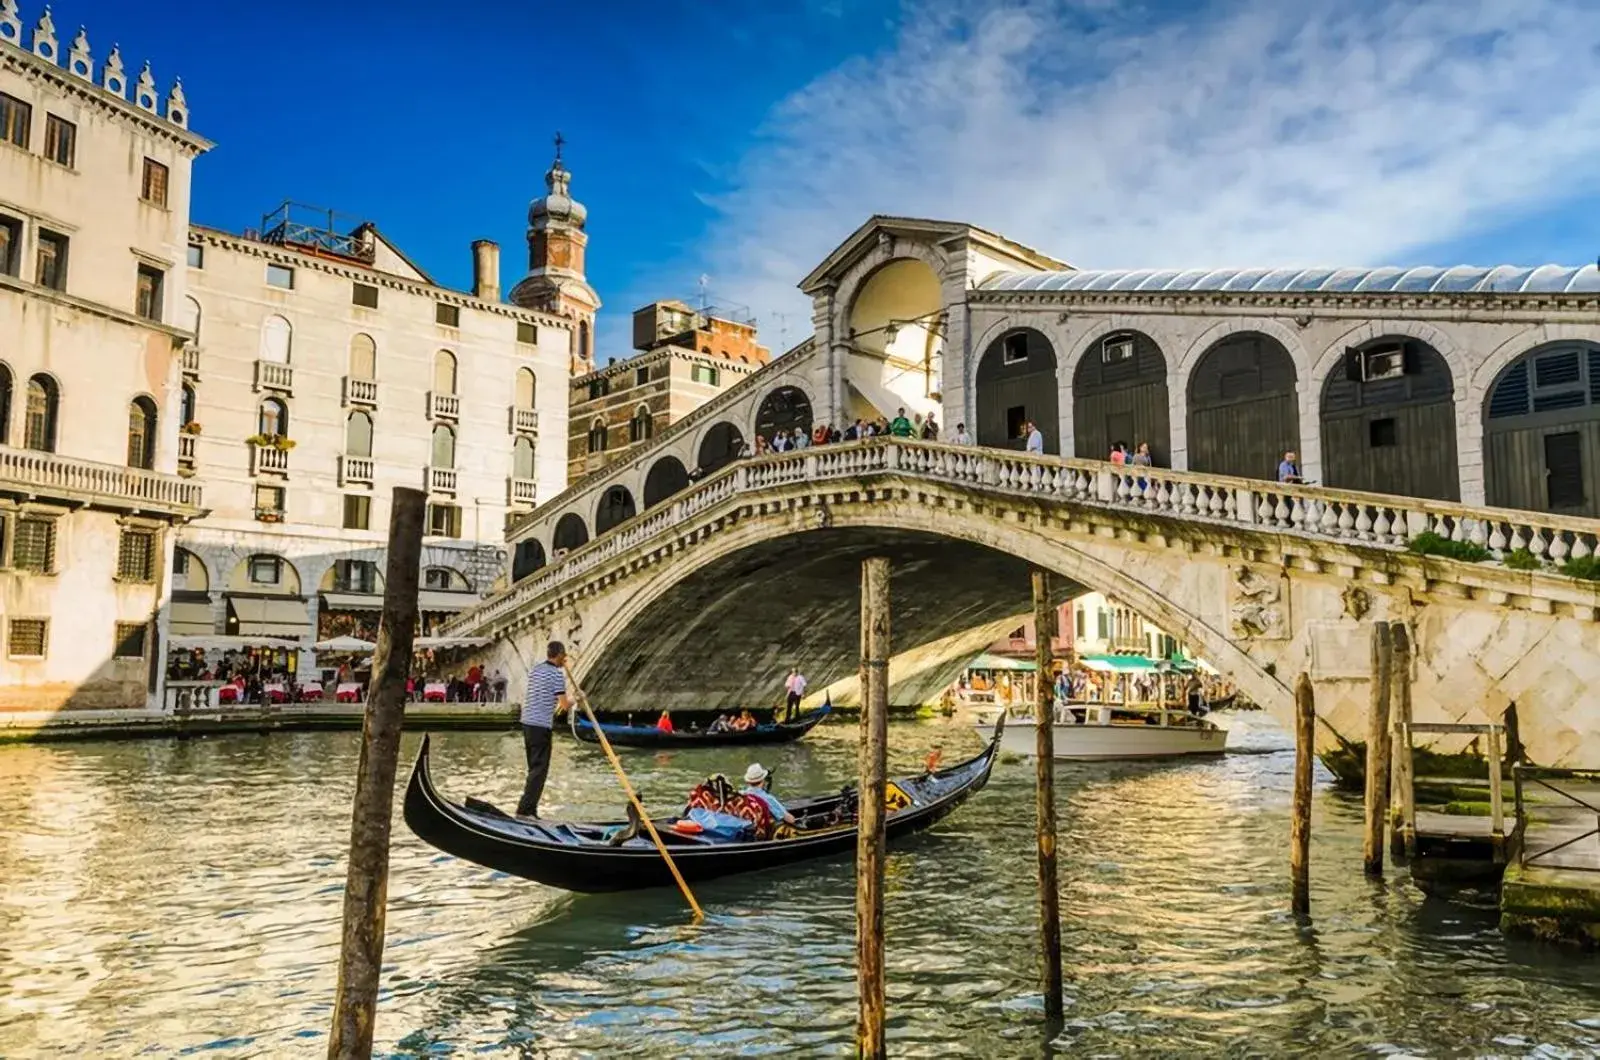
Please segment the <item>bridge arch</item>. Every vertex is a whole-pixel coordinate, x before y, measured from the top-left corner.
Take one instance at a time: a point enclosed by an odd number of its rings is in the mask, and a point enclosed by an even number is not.
[[[644,505],[647,510],[669,498],[689,485],[688,473],[682,461],[675,456],[665,455],[654,462],[646,475],[642,491]]]
[[[774,387],[766,394],[758,405],[753,425],[753,435],[771,441],[775,433],[781,432],[791,434],[797,427],[810,433],[814,420],[814,410],[809,397],[803,389],[792,384],[785,384]]]
[[[601,535],[623,522],[634,517],[637,513],[636,505],[631,492],[624,485],[614,484],[605,490],[597,503],[595,518],[595,536]]]
[[[1484,472],[1488,505],[1584,516],[1600,516],[1600,488],[1594,484],[1600,467],[1600,341],[1559,339],[1530,348],[1500,370],[1482,401]]]
[[[558,555],[583,546],[588,542],[590,535],[582,516],[575,512],[568,512],[561,517],[556,524],[552,542],[553,549]]]
[[[1156,466],[1170,466],[1171,446],[1169,425],[1170,407],[1167,360],[1157,340],[1138,328],[1110,326],[1096,329],[1075,356],[1071,392],[1073,404],[1074,453],[1081,458],[1104,459],[1115,443],[1124,442],[1131,452],[1141,443],[1148,443]]]
[[[513,555],[511,577],[513,583],[526,578],[544,567],[548,562],[543,544],[537,538],[527,538],[517,542]]]
[[[1429,342],[1402,334],[1379,334],[1336,349],[1336,362],[1321,380],[1319,405],[1320,481],[1331,487],[1450,501],[1459,501],[1460,489],[1456,441],[1455,381],[1449,360]],[[1385,366],[1372,360],[1375,355],[1400,368],[1398,375],[1386,375]]]
[[[1026,440],[1020,431],[1023,423],[1032,420],[1042,433],[1046,453],[1060,453],[1059,385],[1056,352],[1049,338],[1033,327],[1015,326],[994,337],[979,359],[974,378],[975,423],[971,425],[974,439],[980,445],[1023,450]]]
[[[732,462],[743,453],[744,439],[737,425],[727,421],[718,421],[705,429],[698,442],[696,449],[697,471],[702,475],[709,475]]]
[[[1298,359],[1286,341],[1268,330],[1243,327],[1218,334],[1195,356],[1186,359],[1189,368],[1186,387],[1186,448],[1188,470],[1272,480],[1284,451],[1300,449],[1299,381],[1305,374],[1298,361],[1304,361],[1304,349],[1295,341]]]

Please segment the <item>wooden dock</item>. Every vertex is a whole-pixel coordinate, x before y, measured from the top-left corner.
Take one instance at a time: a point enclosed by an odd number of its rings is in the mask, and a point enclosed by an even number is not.
[[[1600,770],[1555,769],[1517,765],[1514,770],[1516,817],[1523,825],[1501,883],[1501,929],[1600,949]],[[1533,795],[1542,797],[1535,805]]]

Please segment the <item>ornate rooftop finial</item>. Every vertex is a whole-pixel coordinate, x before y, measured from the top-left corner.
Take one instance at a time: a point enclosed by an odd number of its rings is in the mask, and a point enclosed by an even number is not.
[[[554,141],[556,154],[551,166],[545,176],[547,195],[532,202],[529,211],[529,224],[540,228],[552,224],[569,224],[581,229],[586,221],[586,207],[571,198],[570,189],[571,175],[562,162],[562,150],[567,140],[557,131]]]
[[[0,40],[16,45],[21,46],[21,22],[18,11],[16,0],[0,0]]]
[[[156,111],[157,99],[157,92],[150,65],[147,60],[143,65],[135,87],[135,102],[137,106],[152,112]]]
[[[81,26],[71,45],[68,60],[69,71],[74,75],[85,80],[93,81],[93,62],[85,27]]]
[[[187,104],[182,85],[181,78],[176,78],[174,84],[167,97],[165,109],[168,120],[181,127],[187,127],[188,121]]]
[[[119,45],[114,44],[111,52],[102,69],[102,76],[101,83],[103,88],[121,98],[126,98],[126,82],[124,68]]]
[[[558,130],[555,135],[554,139],[555,153],[555,162],[559,164],[561,162],[563,145],[566,142],[561,132]]]
[[[55,30],[50,8],[46,5],[39,20],[34,27],[32,37],[32,49],[35,54],[52,62],[56,62],[58,54]]]

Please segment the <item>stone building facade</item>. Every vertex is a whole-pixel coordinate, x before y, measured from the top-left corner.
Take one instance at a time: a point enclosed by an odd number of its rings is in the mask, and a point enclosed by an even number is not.
[[[95,56],[83,29],[69,42],[59,38],[48,9],[27,29],[10,3],[0,6],[0,336],[0,655],[0,710],[28,710],[145,705],[158,699],[159,605],[166,592],[174,527],[201,514],[201,490],[177,475],[180,350],[186,337],[177,322],[186,287],[184,259],[192,161],[211,145],[188,129],[189,109],[180,85],[161,93],[147,64],[132,78],[117,48]]]
[[[560,492],[565,484],[566,389],[573,321],[498,300],[498,248],[482,240],[473,245],[475,286],[469,293],[441,287],[369,223],[343,231],[289,205],[268,218],[266,230],[240,236],[198,226],[190,229],[184,327],[195,336],[184,361],[182,468],[206,486],[209,514],[184,529],[175,563],[172,629],[181,633],[292,636],[309,643],[339,635],[373,636],[381,607],[391,492],[396,485],[424,489],[429,495],[421,605],[424,630],[488,592],[505,569],[503,539],[508,514]]]

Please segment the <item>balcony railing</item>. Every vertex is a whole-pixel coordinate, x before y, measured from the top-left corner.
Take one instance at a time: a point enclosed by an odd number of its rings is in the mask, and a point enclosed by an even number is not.
[[[287,393],[292,391],[293,375],[293,368],[286,364],[258,359],[256,363],[255,378],[255,390],[267,389],[281,391]]]
[[[288,470],[288,452],[270,443],[251,442],[252,456],[252,474],[286,474]]]
[[[198,379],[200,372],[200,349],[192,344],[184,347],[181,353],[181,366],[183,375],[187,378]]]
[[[536,480],[512,477],[508,479],[508,503],[515,506],[521,506],[532,507],[537,505],[537,495]]]
[[[374,461],[370,458],[354,457],[341,455],[339,474],[341,485],[356,484],[362,484],[371,485],[374,480]]]
[[[457,489],[457,473],[455,469],[430,467],[425,472],[425,484],[428,492],[454,494]]]
[[[457,395],[430,391],[428,395],[428,414],[430,419],[456,420],[459,418],[460,400]]]
[[[196,451],[197,435],[181,432],[178,437],[178,460],[180,468],[186,468],[193,469],[196,461]]]
[[[343,401],[346,406],[357,405],[375,407],[378,403],[378,389],[376,381],[346,376],[343,380]]]
[[[186,517],[198,516],[201,505],[201,487],[178,476],[65,457],[49,453],[0,446],[0,484],[25,486],[30,493],[43,497],[59,497],[101,506],[138,511],[160,512]]]
[[[512,406],[510,410],[511,432],[515,434],[525,434],[536,435],[538,431],[538,414],[536,410]]]

